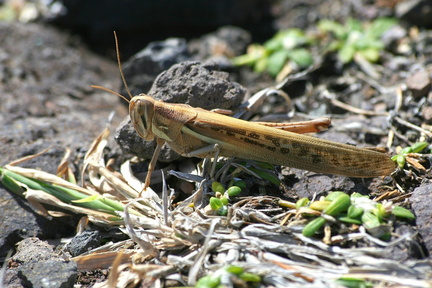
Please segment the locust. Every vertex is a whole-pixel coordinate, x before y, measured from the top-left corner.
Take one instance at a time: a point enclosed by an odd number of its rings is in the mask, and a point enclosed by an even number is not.
[[[131,96],[122,72],[119,56],[117,56],[121,75],[131,100],[111,90],[98,86],[92,86],[115,94],[129,102],[129,113],[132,125],[140,137],[147,141],[155,140],[157,145],[149,166],[144,186],[144,191],[150,184],[150,179],[162,147],[166,143],[175,151],[183,156],[206,158],[215,156],[216,152],[220,156],[259,161],[275,165],[281,165],[326,174],[333,174],[351,177],[375,177],[388,175],[395,171],[396,165],[387,154],[374,147],[368,148],[360,148],[352,145],[339,143],[303,134],[325,130],[331,123],[329,119],[325,118],[302,122],[292,123],[250,122],[185,104],[168,103],[154,99],[146,94]]]

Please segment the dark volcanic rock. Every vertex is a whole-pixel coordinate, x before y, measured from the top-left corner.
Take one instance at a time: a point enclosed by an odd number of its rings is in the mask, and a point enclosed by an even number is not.
[[[24,285],[32,287],[55,288],[61,288],[74,287],[74,284],[77,277],[77,267],[76,263],[71,261],[67,262],[58,260],[48,260],[46,261],[34,262],[22,265],[18,270],[18,275],[22,280]]]
[[[17,244],[17,253],[10,259],[9,266],[8,277],[16,286],[17,279],[14,275],[15,273],[25,287],[43,287],[62,288],[73,287],[74,284],[77,277],[77,266],[75,262],[67,261],[54,252],[54,247],[34,237],[23,240]]]
[[[432,254],[432,211],[429,199],[432,199],[432,184],[426,184],[415,189],[411,197],[410,196],[410,201],[412,204],[412,208],[416,217],[416,222],[419,232],[423,239],[425,245],[428,250],[430,255]]]
[[[89,231],[85,231],[71,239],[71,241],[67,244],[66,249],[66,250],[70,252],[73,257],[77,256],[90,250],[97,247],[101,246],[101,242],[102,238],[100,232],[97,230],[90,231],[89,229]]]
[[[200,107],[208,110],[215,109],[229,109],[236,108],[242,101],[246,93],[246,89],[239,84],[228,80],[229,75],[225,72],[220,71],[217,65],[210,63],[205,64],[197,62],[183,62],[172,67],[168,70],[160,74],[156,79],[149,93],[153,98],[166,102],[187,104],[193,107]]]
[[[147,93],[150,89],[156,77],[163,71],[168,69],[173,65],[184,61],[191,60],[188,50],[186,40],[178,38],[171,38],[164,41],[151,42],[147,47],[130,58],[123,66],[123,72],[129,88],[132,95],[135,96],[141,93]],[[123,86],[121,93],[122,95],[126,95],[126,90]]]
[[[242,86],[237,83],[229,81],[228,74],[217,70],[217,66],[213,64],[204,64],[197,62],[183,62],[173,66],[168,70],[160,74],[157,78],[148,94],[157,99],[165,102],[189,104],[194,107],[201,107],[209,110],[217,108],[226,109],[231,109],[238,106],[246,94],[246,90]],[[131,125],[129,120],[122,121],[122,125],[117,129],[115,138],[124,151],[138,156],[144,159],[151,159],[155,146],[155,142],[146,142],[140,138]],[[159,161],[168,162],[179,158],[178,154],[165,147],[159,157]]]

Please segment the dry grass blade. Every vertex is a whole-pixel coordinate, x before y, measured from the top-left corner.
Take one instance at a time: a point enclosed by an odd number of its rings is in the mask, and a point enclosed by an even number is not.
[[[90,162],[89,164],[93,170],[101,175],[110,183],[112,187],[122,195],[124,199],[129,200],[136,199],[139,193],[126,183],[123,179],[119,178],[117,174],[111,171],[105,167],[95,162]],[[134,202],[134,206],[143,211],[144,213],[153,217],[158,214],[162,213],[159,203],[155,202],[153,194],[156,194],[149,187],[144,195],[139,200],[139,202]]]
[[[84,174],[90,162],[99,162],[103,160],[103,151],[106,146],[108,141],[107,140],[110,133],[109,129],[105,128],[101,134],[93,141],[90,148],[86,154],[84,160],[83,166],[81,174],[81,180],[82,182],[84,178]]]
[[[50,147],[47,148],[36,154],[26,156],[18,159],[7,164],[10,166],[14,166],[30,160],[40,156],[48,151],[49,151]]]
[[[122,250],[118,252],[117,255],[112,263],[111,270],[111,272],[108,279],[108,288],[116,288],[117,284],[117,279],[118,281],[120,270],[119,272],[119,267],[122,261],[123,255],[123,250]]]
[[[216,240],[211,241],[213,232],[215,228],[215,226],[219,223],[218,219],[213,219],[206,238],[196,258],[195,259],[194,263],[191,268],[190,266],[188,277],[188,284],[191,285],[195,285],[197,280],[198,274],[199,273],[205,258],[209,252],[220,245],[221,243],[220,241]]]
[[[126,232],[133,241],[139,244],[141,248],[146,255],[147,258],[147,256],[154,257],[158,257],[159,253],[159,251],[152,242],[147,235],[143,234],[144,235],[138,236],[136,232],[135,234],[134,226],[131,220],[130,215],[127,208],[125,211],[124,218],[125,222]],[[126,208],[132,204],[130,203],[126,205]]]
[[[116,259],[120,263],[130,263],[130,259],[132,255],[138,252],[135,250],[122,250],[121,254],[117,251],[94,252],[94,253],[73,257],[72,260],[76,262],[79,270],[85,270],[89,271],[97,269],[107,269],[111,267]]]
[[[66,152],[59,165],[58,164],[57,172],[57,176],[66,180],[72,183],[76,184],[76,180],[74,174],[69,165],[69,161],[68,160],[71,154],[71,150],[67,148],[66,147]]]
[[[137,197],[139,193],[136,192],[137,191],[142,191],[144,187],[144,184],[140,180],[135,177],[132,171],[130,161],[127,161],[121,165],[120,170],[121,173],[124,178],[126,183],[131,187],[134,189],[136,194],[133,198]],[[161,201],[160,197],[149,187],[150,188],[147,188],[146,192],[143,196],[147,198],[150,198],[157,203],[160,203]]]
[[[380,112],[376,112],[359,108],[358,108],[342,102],[332,97],[331,102],[333,105],[351,112],[358,114],[372,116],[387,116],[390,114],[387,112],[383,112],[385,113]]]

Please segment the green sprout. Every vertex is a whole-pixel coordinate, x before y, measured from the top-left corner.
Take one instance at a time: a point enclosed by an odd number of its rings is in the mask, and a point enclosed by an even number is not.
[[[429,142],[417,142],[411,146],[403,148],[399,153],[391,158],[391,159],[397,163],[399,168],[403,169],[406,163],[406,158],[408,154],[413,153],[418,153],[422,152],[425,148],[429,146]]]
[[[209,203],[210,209],[217,212],[215,213],[222,216],[226,216],[228,212],[229,198],[238,196],[241,192],[243,188],[247,187],[243,180],[238,180],[233,181],[231,186],[227,190],[220,182],[214,181],[212,184],[212,189],[215,193],[215,196],[210,198]]]
[[[282,181],[275,175],[274,166],[267,163],[257,161],[251,165],[247,162],[238,162],[236,167],[232,167],[228,170],[230,174],[231,179],[226,186],[219,182],[215,181],[211,183],[211,188],[215,195],[209,199],[209,205],[206,206],[206,212],[215,215],[225,216],[228,214],[229,200],[237,196],[246,188],[246,183],[238,176],[243,173],[247,173],[261,179],[269,182],[280,187]],[[224,165],[221,163],[217,163],[216,169],[221,169]]]
[[[415,219],[415,215],[410,211],[402,207],[394,205],[390,202],[379,203],[372,200],[367,196],[362,195],[358,193],[354,193],[350,196],[343,192],[337,191],[329,193],[325,198],[315,201],[309,203],[306,197],[298,200],[295,206],[298,211],[302,214],[302,208],[305,214],[310,215],[310,209],[320,212],[322,216],[312,219],[304,228],[302,233],[305,236],[311,237],[327,223],[329,216],[333,217],[337,221],[344,222],[350,224],[363,225],[368,233],[376,237],[386,240],[390,239],[390,227],[389,220],[394,217],[411,220]],[[304,209],[306,206],[308,210]]]
[[[260,44],[253,44],[249,46],[246,54],[237,57],[232,60],[235,66],[249,65],[253,67],[255,72],[260,73],[266,71],[273,77],[277,77],[287,65],[292,67],[305,68],[313,64],[313,59],[311,54],[305,47],[312,43],[312,38],[306,36],[304,32],[299,29],[290,29],[280,31],[277,33],[269,40],[262,45]]]
[[[245,269],[239,266],[230,265],[219,269],[210,275],[203,276],[197,281],[196,288],[207,288],[226,287],[230,287],[225,285],[235,283],[242,287],[250,287],[251,284],[256,283],[260,283],[262,280],[260,276],[256,274],[250,273],[245,271]],[[222,277],[225,281],[229,280],[233,283],[222,283]]]
[[[318,23],[318,28],[324,32],[329,32],[333,34],[335,39],[330,44],[328,48],[329,51],[337,51],[339,60],[345,64],[351,62],[357,54],[370,62],[377,62],[380,57],[380,53],[384,48],[384,44],[381,39],[382,35],[389,29],[397,23],[397,20],[392,18],[379,18],[369,23],[363,23],[358,20],[350,19],[344,25],[331,20],[323,20]]]

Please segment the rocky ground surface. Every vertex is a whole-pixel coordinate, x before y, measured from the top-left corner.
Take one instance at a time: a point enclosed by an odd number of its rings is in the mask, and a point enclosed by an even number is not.
[[[151,157],[153,144],[145,144],[136,134],[127,118],[127,103],[116,96],[89,86],[98,85],[127,94],[121,83],[116,62],[94,53],[80,37],[44,23],[13,22],[0,22],[0,166],[50,147],[47,153],[19,165],[56,174],[57,166],[68,148],[71,152],[70,160],[78,176],[82,164],[82,160],[91,143],[107,125],[114,131],[106,150],[106,157],[115,159],[115,168],[134,154],[145,160]],[[389,129],[403,135],[393,142],[390,152],[394,155],[396,146],[416,142],[420,137],[420,133],[398,123],[388,121],[388,116],[366,116],[348,112],[334,105],[327,93],[338,95],[337,99],[368,110],[381,111],[395,111],[397,87],[404,87],[406,96],[398,113],[405,120],[418,126],[429,127],[432,117],[430,106],[432,102],[431,82],[432,68],[429,59],[432,53],[429,44],[432,38],[428,17],[412,17],[412,9],[388,1],[378,4],[364,3],[366,8],[346,1],[328,1],[327,5],[318,1],[282,1],[273,7],[278,28],[298,27],[307,29],[316,19],[329,17],[343,19],[349,16],[370,19],[378,16],[395,15],[405,20],[394,33],[402,33],[398,46],[405,40],[411,52],[391,54],[386,52],[380,80],[365,76],[356,65],[340,66],[330,59],[323,60],[322,65],[302,78],[293,80],[282,88],[290,95],[295,111],[316,117],[331,114],[333,119],[333,128],[317,136],[333,141],[368,146],[386,146]],[[205,35],[188,40],[177,38],[151,43],[124,63],[123,70],[132,95],[147,92],[155,98],[168,102],[180,102],[207,109],[235,109],[247,97],[261,89],[274,85],[274,81],[267,75],[263,76],[251,72],[249,68],[234,69],[225,56],[242,54],[254,36],[240,28],[226,27]],[[35,212],[27,201],[9,192],[0,185],[0,258],[7,266],[4,282],[7,287],[71,287],[75,284],[90,286],[107,278],[108,270],[78,271],[76,264],[68,259],[110,241],[124,240],[128,237],[115,229],[106,229],[94,226],[75,237],[80,215],[58,218],[41,216]],[[251,195],[264,193],[288,199],[310,198],[326,192],[338,190],[379,196],[390,191],[397,191],[395,196],[390,197],[413,211],[417,219],[409,224],[401,224],[395,228],[399,234],[410,233],[413,241],[390,250],[383,258],[401,261],[414,261],[431,268],[430,255],[432,248],[432,213],[429,207],[432,191],[430,172],[407,174],[402,172],[396,175],[394,180],[390,177],[362,179],[320,174],[283,167],[281,172],[284,189],[265,182],[258,182],[250,187]],[[182,170],[182,164],[197,160],[186,160],[164,147],[157,169]],[[278,97],[270,97],[257,113],[261,115],[289,113],[286,103]],[[191,193],[191,187],[171,177],[168,184],[181,193]],[[59,251],[63,244],[60,239],[72,239],[64,253]],[[138,173],[147,166],[146,162],[136,167]],[[120,34],[120,51],[123,45]],[[394,188],[396,182],[402,189]],[[415,25],[426,28],[414,29]]]

